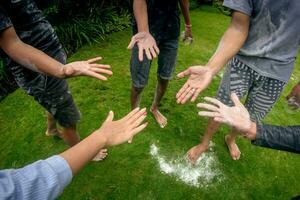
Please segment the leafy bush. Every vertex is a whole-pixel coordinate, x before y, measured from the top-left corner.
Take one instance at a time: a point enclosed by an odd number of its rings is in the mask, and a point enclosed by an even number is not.
[[[44,13],[55,29],[68,54],[74,53],[78,48],[87,43],[99,42],[104,39],[104,35],[111,32],[123,30],[125,28],[130,26],[131,18],[130,10],[131,6],[130,0],[125,1],[117,0],[112,1],[98,0],[90,0],[86,1],[80,0],[63,0],[57,1],[51,5],[44,9]]]

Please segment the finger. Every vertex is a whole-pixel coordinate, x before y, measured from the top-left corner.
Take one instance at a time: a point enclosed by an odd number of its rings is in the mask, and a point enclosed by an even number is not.
[[[221,123],[227,123],[227,122],[224,118],[220,117],[214,117],[214,121]]]
[[[188,82],[186,82],[178,92],[176,95],[177,100],[182,94],[189,86]]]
[[[131,135],[132,138],[137,134],[141,132],[141,131],[147,127],[148,123],[147,121],[146,123],[145,123],[138,127],[132,130]]]
[[[182,104],[186,103],[193,95],[195,91],[193,90],[191,90],[182,98],[181,103]]]
[[[134,38],[133,36],[127,48],[127,49],[131,49],[129,50],[133,49],[134,46],[136,42],[135,36]]]
[[[193,88],[189,86],[185,89],[185,92],[184,90],[178,98],[177,101],[179,103],[181,103],[184,98],[189,94],[192,89]]]
[[[102,57],[97,57],[87,60],[88,63],[92,63],[102,60]]]
[[[199,112],[198,113],[199,116],[208,117],[213,117],[213,118],[217,117],[221,117],[220,113],[216,112],[201,111]]]
[[[146,108],[144,108],[134,114],[129,120],[128,118],[128,123],[131,124],[135,122],[137,120],[144,115],[148,114],[146,112]]]
[[[178,78],[182,78],[188,75],[190,75],[190,71],[188,68],[187,70],[180,72],[177,76]]]
[[[131,124],[132,129],[136,128],[137,127],[144,121],[147,116],[148,115],[144,114],[142,115]]]
[[[192,99],[191,97],[191,102],[195,102],[195,101],[199,95],[202,90],[203,89],[198,88],[200,89],[197,89],[194,93]]]
[[[110,70],[95,68],[91,68],[90,70],[94,72],[104,74],[111,75],[114,73]]]
[[[89,65],[92,67],[105,69],[109,69],[112,67],[110,65],[100,64],[94,63]]]
[[[136,108],[129,113],[122,119],[127,120],[128,120],[140,110],[140,108],[138,107]]]
[[[152,48],[150,48],[150,52],[153,58],[156,58],[157,57],[156,53],[154,49],[154,47]]]
[[[160,51],[158,47],[156,46],[158,45],[154,45],[154,49],[157,55],[159,55]]]
[[[205,109],[211,111],[215,111],[216,113],[219,109],[219,108],[213,105],[205,103],[198,103],[197,106],[199,108]]]
[[[149,49],[145,49],[145,51],[146,55],[149,60],[152,60],[152,57],[150,53]]]
[[[109,113],[105,121],[105,122],[109,122],[113,121],[114,115],[113,111],[109,111]]]
[[[242,104],[239,99],[237,95],[235,93],[231,93],[231,99],[236,107],[237,106],[238,106]]]
[[[143,48],[139,46],[138,49],[139,47],[139,61],[142,62],[143,61],[144,49]]]
[[[100,80],[106,81],[107,79],[108,78],[104,76],[94,72],[90,70],[89,71],[85,71],[83,75],[86,76],[92,77]]]
[[[128,144],[131,144],[133,139],[133,137],[132,137],[128,140]]]
[[[209,97],[205,97],[204,100],[212,103],[213,104],[218,106],[219,107],[224,106],[224,104],[218,100],[214,98]]]

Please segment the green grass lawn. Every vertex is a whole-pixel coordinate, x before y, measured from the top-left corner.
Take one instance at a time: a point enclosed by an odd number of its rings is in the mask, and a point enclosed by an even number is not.
[[[154,143],[160,148],[160,152],[169,160],[184,156],[186,151],[199,142],[199,137],[204,131],[208,119],[198,118],[195,104],[177,105],[175,101],[175,94],[186,80],[173,80],[162,103],[161,110],[169,119],[168,126],[164,129],[159,128],[152,116],[148,115],[149,126],[143,133],[136,137],[131,145],[126,144],[109,149],[109,157],[103,162],[90,164],[76,177],[59,199],[189,199],[288,199],[300,193],[299,181],[300,177],[300,155],[256,147],[243,139],[237,140],[243,155],[239,161],[232,161],[223,140],[225,134],[229,131],[229,127],[222,127],[213,140],[215,144],[212,150],[218,161],[216,167],[222,174],[222,181],[214,181],[204,187],[195,187],[178,180],[175,176],[171,176],[161,172],[157,161],[150,156],[150,146]],[[110,109],[115,111],[115,118],[119,118],[129,112],[130,79],[129,64],[130,53],[126,48],[131,36],[131,30],[111,34],[104,43],[83,47],[68,60],[71,61],[85,59],[100,55],[104,57],[103,63],[112,64],[114,74],[107,83],[96,80],[82,77],[68,80],[73,94],[74,98],[82,114],[82,118],[79,125],[79,132],[83,138],[99,127]],[[61,140],[45,137],[45,119],[43,109],[30,97],[19,90],[0,103],[0,168],[20,167],[35,161],[61,152],[67,148]],[[180,45],[176,72],[181,71],[189,66],[199,64],[205,64],[216,48],[219,40],[230,21],[229,18],[208,7],[203,7],[192,12],[194,43],[190,46]],[[279,101],[265,121],[277,125],[291,125],[300,124],[300,113],[292,113],[286,109],[284,97],[298,80],[300,63],[298,59],[295,71],[292,78]],[[144,93],[141,106],[150,107],[156,82],[156,62],[153,63],[149,84]],[[197,102],[201,101],[204,96],[214,96],[221,78],[217,76],[209,88],[198,98]]]

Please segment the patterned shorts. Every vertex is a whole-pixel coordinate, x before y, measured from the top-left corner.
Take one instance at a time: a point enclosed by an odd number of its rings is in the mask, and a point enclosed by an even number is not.
[[[245,103],[245,106],[249,112],[252,121],[259,122],[263,119],[272,108],[276,102],[284,88],[286,84],[285,82],[275,79],[263,76],[246,65],[234,57],[228,64],[217,93],[217,98],[226,105],[233,106],[233,103],[230,98],[230,94],[234,91],[240,99],[247,95]]]

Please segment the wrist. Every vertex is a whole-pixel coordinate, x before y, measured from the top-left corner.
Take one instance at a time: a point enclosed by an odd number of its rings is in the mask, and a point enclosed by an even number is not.
[[[108,137],[106,133],[100,129],[100,130],[95,131],[95,132],[92,134],[96,136],[96,140],[99,142],[100,146],[106,147],[107,145]]]
[[[66,69],[66,65],[60,65],[59,70],[59,77],[63,79],[68,77],[67,74]]]
[[[249,127],[247,128],[243,131],[245,136],[249,139],[251,140],[255,140],[256,136],[257,128],[257,124],[255,122],[251,122]]]

